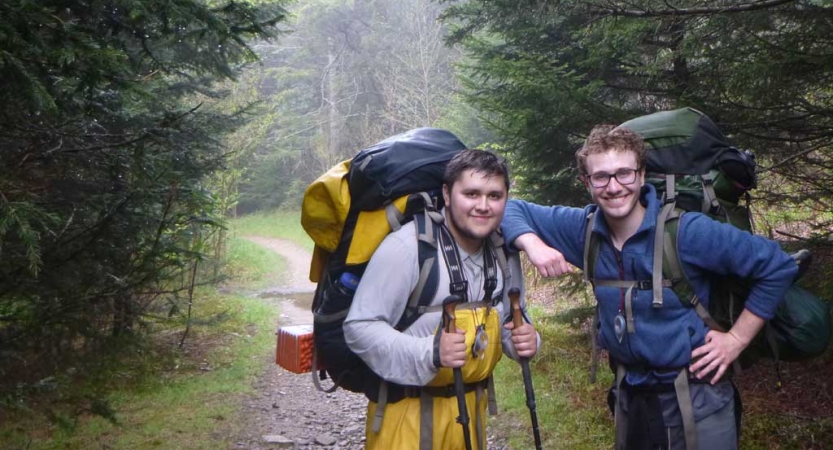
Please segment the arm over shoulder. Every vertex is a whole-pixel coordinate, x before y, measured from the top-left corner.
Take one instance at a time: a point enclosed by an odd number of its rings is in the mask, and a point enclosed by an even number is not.
[[[520,236],[527,233],[532,233],[536,235],[547,245],[561,252],[569,263],[577,267],[581,267],[582,263],[583,242],[587,211],[584,209],[560,206],[544,206],[519,200],[510,200],[507,204],[505,213],[501,226],[506,241],[511,244]]]

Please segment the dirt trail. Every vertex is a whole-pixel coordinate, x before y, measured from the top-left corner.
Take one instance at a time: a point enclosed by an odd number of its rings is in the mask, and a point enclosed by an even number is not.
[[[328,394],[318,391],[314,386],[311,374],[294,374],[275,364],[274,354],[268,354],[264,361],[264,371],[255,384],[256,394],[244,398],[242,406],[246,423],[230,448],[253,450],[286,448],[291,449],[321,449],[358,450],[364,448],[364,424],[366,403],[364,396],[341,390]],[[275,326],[312,324],[310,306],[315,284],[309,282],[307,275],[311,256],[306,250],[286,240],[260,237],[245,238],[284,256],[287,262],[287,281],[282,285],[263,292],[257,296],[281,309],[280,322]]]
[[[339,389],[335,393],[326,394],[316,389],[309,373],[299,375],[287,371],[275,364],[274,357],[271,353],[264,362],[264,371],[255,384],[256,394],[246,397],[243,402],[245,425],[232,445],[231,449],[261,450],[283,448],[300,450],[313,449],[348,450],[359,450],[364,448],[364,429],[367,401],[364,396]],[[316,285],[308,281],[308,271],[311,255],[304,249],[289,241],[272,238],[249,236],[248,240],[281,254],[287,261],[286,281],[280,286],[262,292],[257,296],[281,309],[280,325],[299,325],[312,323],[311,300]],[[491,427],[487,441],[489,450],[508,450],[505,439],[491,435]]]

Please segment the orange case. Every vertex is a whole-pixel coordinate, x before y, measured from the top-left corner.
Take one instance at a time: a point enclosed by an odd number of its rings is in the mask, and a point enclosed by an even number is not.
[[[297,325],[291,326],[280,327],[277,332],[276,363],[286,370],[295,373],[306,373],[311,371],[312,367],[313,339],[313,330],[312,325]]]

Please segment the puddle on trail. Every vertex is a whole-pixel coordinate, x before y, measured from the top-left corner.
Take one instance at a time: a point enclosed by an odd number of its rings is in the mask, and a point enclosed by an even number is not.
[[[313,318],[311,310],[314,292],[286,292],[279,289],[274,289],[269,291],[258,294],[257,298],[269,298],[276,302],[281,311],[280,316],[280,325],[295,325],[312,324]]]
[[[268,298],[275,299],[280,302],[290,301],[300,308],[311,310],[314,293],[307,291],[299,291],[290,289],[277,288],[262,292],[257,295],[258,298]]]

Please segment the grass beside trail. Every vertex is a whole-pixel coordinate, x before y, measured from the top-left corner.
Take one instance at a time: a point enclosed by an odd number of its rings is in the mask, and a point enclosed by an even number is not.
[[[539,307],[531,306],[530,312],[543,344],[539,353],[531,362],[538,423],[544,449],[572,449],[583,450],[610,449],[613,444],[613,422],[606,404],[607,388],[612,384],[612,376],[605,360],[601,360],[597,383],[589,383],[589,341],[586,333],[580,329],[581,320],[572,315],[570,309],[582,305],[562,301],[555,312],[545,311]],[[521,366],[511,359],[503,358],[495,372],[495,383],[500,414],[491,418],[489,426],[499,428],[507,436],[512,449],[532,449],[534,445],[530,412],[527,406]],[[582,313],[585,318],[588,314],[586,309]]]
[[[3,424],[0,433],[0,447],[7,449],[87,449],[94,448],[139,449],[171,448],[182,449],[204,449],[227,448],[228,434],[215,434],[215,430],[222,429],[227,419],[236,414],[237,402],[228,400],[238,394],[250,391],[253,378],[263,370],[263,357],[274,344],[274,324],[277,318],[275,309],[254,299],[230,295],[219,295],[204,288],[195,300],[196,321],[182,351],[176,349],[182,329],[170,328],[149,335],[150,341],[134,349],[131,355],[124,355],[69,386],[62,386],[49,401],[53,403],[43,411],[19,411],[14,420]],[[73,404],[61,405],[68,398],[80,401],[77,392],[99,394],[101,404],[112,410],[116,424],[92,413],[96,403],[90,404],[91,410],[73,418]]]
[[[531,362],[539,426],[544,449],[611,449],[614,441],[613,420],[606,402],[607,390],[614,379],[605,359],[600,360],[597,383],[589,383],[590,346],[587,331],[581,327],[592,314],[592,309],[569,300],[560,300],[554,308],[531,307],[533,322],[541,335],[543,344],[540,353]],[[762,361],[753,369],[743,373],[744,384],[759,389],[755,392],[747,390],[740,394],[744,404],[741,450],[789,449],[794,450],[828,449],[833,441],[833,416],[824,413],[807,414],[800,411],[815,402],[808,390],[820,392],[815,401],[829,403],[833,390],[830,386],[829,368],[833,366],[833,349],[828,349],[826,354],[808,363],[794,363],[781,369],[785,390],[793,388],[794,396],[777,394],[774,388],[777,379],[772,362]],[[516,450],[534,448],[530,415],[527,407],[520,364],[503,357],[495,373],[495,383],[500,414],[490,418],[489,426],[502,430],[502,434],[508,436],[511,447]],[[773,387],[770,395],[761,385]],[[568,295],[556,295],[560,299],[566,299]],[[529,293],[536,299],[534,290]]]
[[[245,216],[239,218],[234,221],[233,226],[236,236],[247,236],[251,235],[287,239],[301,246],[311,252],[313,249],[313,242],[304,231],[300,224],[300,218],[301,216],[299,211],[289,211],[280,210],[270,212],[258,213]]]
[[[195,292],[192,327],[182,349],[177,348],[185,327],[182,320],[147,319],[147,336],[122,350],[117,356],[97,354],[96,362],[66,370],[67,374],[59,374],[44,395],[23,399],[0,399],[4,419],[0,425],[0,448],[12,450],[90,449],[94,448],[129,449],[212,449],[229,448],[238,428],[247,422],[239,417],[239,395],[251,392],[254,379],[261,373],[266,355],[272,354],[274,347],[274,329],[279,311],[257,300],[234,294],[224,294],[214,288],[204,287]],[[286,266],[280,257],[246,240],[233,238],[229,240],[227,273],[232,273],[231,290],[248,289],[263,284]],[[294,239],[299,245],[312,246],[290,230],[290,226],[299,229],[299,213],[280,213],[242,221],[242,225],[231,223],[236,236],[254,234]]]

